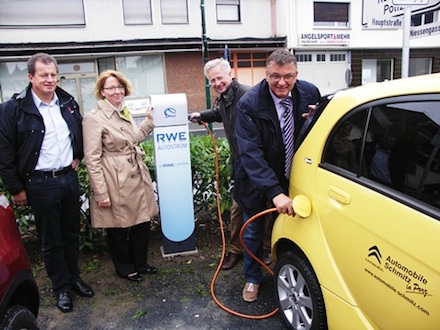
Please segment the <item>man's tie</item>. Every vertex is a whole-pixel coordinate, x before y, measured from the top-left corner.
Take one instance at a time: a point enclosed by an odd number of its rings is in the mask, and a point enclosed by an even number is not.
[[[122,110],[121,109],[121,113],[125,118],[129,120],[131,119],[131,115],[129,111],[127,106],[124,106]]]
[[[291,109],[291,105],[289,99],[284,99],[279,102],[284,106],[285,111],[284,112],[284,123],[283,132],[285,147],[285,175],[289,180],[291,170],[293,157],[294,147],[294,129],[293,112]]]

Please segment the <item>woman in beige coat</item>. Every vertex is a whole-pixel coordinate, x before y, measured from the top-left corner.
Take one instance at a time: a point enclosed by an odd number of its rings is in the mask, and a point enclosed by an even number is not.
[[[158,213],[158,208],[149,172],[143,161],[144,151],[137,145],[144,140],[152,131],[152,123],[151,106],[147,110],[147,116],[138,128],[124,103],[124,97],[132,94],[132,88],[130,83],[124,75],[117,71],[109,70],[102,73],[97,80],[94,91],[95,96],[98,100],[97,106],[88,113],[83,120],[84,158],[91,186],[91,210],[92,226],[96,228],[106,228],[109,249],[116,272],[120,277],[133,281],[142,281],[142,274],[151,274],[156,273],[157,269],[147,263],[148,238],[150,229],[150,219]]]

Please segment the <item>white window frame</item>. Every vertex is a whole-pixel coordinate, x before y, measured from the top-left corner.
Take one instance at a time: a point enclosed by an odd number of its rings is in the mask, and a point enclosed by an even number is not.
[[[217,23],[241,23],[241,13],[240,0],[216,0],[216,11]]]
[[[86,25],[84,6],[83,0],[22,0],[18,1],[4,0],[0,0],[0,27],[55,27],[78,26],[82,27]]]
[[[124,25],[149,25],[153,24],[152,11],[152,7],[151,0],[123,0],[122,2],[123,8]]]
[[[189,24],[189,9],[187,0],[160,0],[161,20],[163,24]]]
[[[351,8],[350,6],[350,2],[342,1],[313,1],[313,10],[315,11],[315,7],[319,4],[327,7],[326,9],[321,11],[326,13],[331,14],[332,10],[328,8],[329,6],[336,5],[347,5],[347,14],[346,21],[339,20],[336,18],[332,20],[325,19],[321,21],[315,21],[315,13],[314,11],[313,17],[314,23],[314,27],[323,28],[329,28],[327,27],[336,28],[350,28],[350,12]],[[336,15],[332,15],[333,18]]]

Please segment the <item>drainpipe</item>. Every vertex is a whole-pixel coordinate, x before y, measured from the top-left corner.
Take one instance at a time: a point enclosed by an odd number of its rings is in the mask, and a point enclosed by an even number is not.
[[[209,55],[208,50],[208,46],[206,32],[205,6],[204,0],[201,0],[200,6],[201,8],[201,12],[202,34],[202,47],[204,59],[204,60],[205,65],[208,61]],[[210,87],[208,79],[205,76],[205,87],[206,103],[206,107],[207,109],[211,109],[211,100]],[[211,131],[212,131],[212,125],[213,124],[209,123],[208,126]]]
[[[408,77],[409,71],[410,46],[410,38],[411,16],[411,7],[409,6],[404,6],[404,17],[403,36],[402,59],[401,77],[404,78]]]

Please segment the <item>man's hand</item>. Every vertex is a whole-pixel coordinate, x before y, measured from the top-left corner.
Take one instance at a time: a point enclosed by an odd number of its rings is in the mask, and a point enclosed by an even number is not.
[[[27,198],[27,194],[25,190],[22,191],[15,195],[12,195],[12,201],[15,205],[20,206],[27,206],[28,204]]]
[[[308,106],[309,112],[305,113],[302,114],[302,117],[308,119],[309,117],[313,117],[314,114],[316,110],[317,104],[313,104],[315,105],[310,105]]]
[[[188,120],[194,123],[200,123],[201,118],[201,114],[198,112],[193,112],[189,114],[188,115]]]
[[[294,213],[294,212],[292,204],[292,199],[290,199],[287,195],[283,194],[278,194],[280,195],[275,196],[272,201],[276,208],[279,213],[287,214],[293,217]]]
[[[71,164],[71,167],[76,171],[77,171],[80,163],[80,160],[78,159],[74,159]]]

